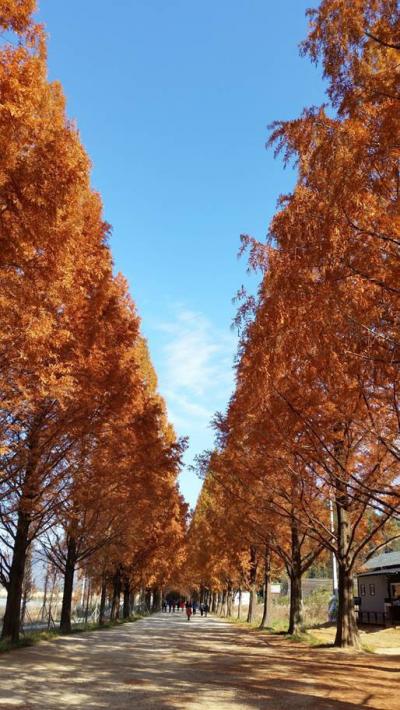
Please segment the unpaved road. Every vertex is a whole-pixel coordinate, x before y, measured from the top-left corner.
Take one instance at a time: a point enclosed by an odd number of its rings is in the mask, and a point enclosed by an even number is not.
[[[181,614],[159,614],[147,619],[113,629],[70,636],[0,656],[0,710],[80,708],[139,710],[148,708],[165,710],[186,709],[192,710],[203,709],[214,710],[267,708],[271,710],[293,708],[335,710],[363,708],[400,709],[400,658],[359,654],[355,656],[329,650],[311,649],[285,641],[282,637],[246,630],[214,618],[201,618],[197,615],[188,623]]]

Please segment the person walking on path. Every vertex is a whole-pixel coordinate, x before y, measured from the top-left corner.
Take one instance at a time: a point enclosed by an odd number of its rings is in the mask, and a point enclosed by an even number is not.
[[[209,610],[209,606],[207,602],[204,605],[204,614],[206,618]]]
[[[200,613],[201,617],[203,617],[204,609],[204,605],[201,601],[200,606]]]
[[[190,602],[188,601],[186,604],[186,609],[187,621],[191,621],[190,620],[192,613],[192,607]]]

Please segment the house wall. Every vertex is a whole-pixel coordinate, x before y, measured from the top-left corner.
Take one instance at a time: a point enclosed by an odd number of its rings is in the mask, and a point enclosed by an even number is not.
[[[363,576],[358,578],[358,595],[361,599],[361,603],[360,612],[384,612],[384,600],[388,595],[388,585],[386,575],[375,575],[374,574]],[[375,595],[371,594],[371,590],[370,585],[374,585],[375,591]],[[361,592],[361,588],[363,584],[365,587],[365,596]]]

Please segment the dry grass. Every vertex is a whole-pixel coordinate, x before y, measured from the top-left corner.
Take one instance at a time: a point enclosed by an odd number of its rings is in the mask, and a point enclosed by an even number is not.
[[[400,627],[394,627],[384,628],[372,626],[364,626],[360,628],[361,643],[363,650],[373,653],[381,654],[400,655]],[[336,630],[334,625],[327,625],[320,628],[311,629],[311,634],[313,643],[318,645],[333,644]]]
[[[323,591],[314,591],[305,598],[303,607],[305,627],[308,629],[326,623],[328,619],[328,605],[331,593]],[[272,603],[271,622],[271,628],[277,631],[284,631],[288,628],[289,610],[289,596],[280,596],[274,598]],[[263,606],[261,602],[256,605],[255,616],[252,626],[259,626],[263,612]],[[240,621],[246,621],[248,607],[242,607]],[[233,616],[236,617],[236,612]]]
[[[315,591],[304,599],[304,618],[306,633],[296,640],[305,641],[313,646],[326,646],[333,645],[336,631],[335,625],[328,622],[328,616],[327,612],[330,593],[322,591]],[[400,626],[385,628],[366,625],[360,628],[361,645],[364,651],[379,654],[400,655]],[[284,632],[288,629],[289,606],[289,597],[280,597],[273,600],[270,628],[276,632]],[[257,604],[254,619],[251,626],[257,629],[262,618],[263,608],[262,604]],[[241,623],[245,623],[248,609],[243,606],[240,620],[236,619],[236,613],[232,620]]]

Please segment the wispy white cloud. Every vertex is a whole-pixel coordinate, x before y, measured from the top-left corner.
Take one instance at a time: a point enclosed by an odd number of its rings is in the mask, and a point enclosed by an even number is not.
[[[233,386],[233,375],[232,366],[236,340],[232,332],[218,328],[202,314],[181,306],[171,307],[171,316],[168,320],[156,325],[162,341],[158,356],[157,366],[160,389],[167,401],[170,419],[174,422],[180,433],[185,433],[186,429],[208,428],[210,420],[216,410],[225,407]]]
[[[160,339],[156,363],[160,391],[166,400],[169,418],[179,435],[189,435],[190,445],[185,461],[190,462],[196,454],[213,445],[213,433],[209,423],[216,411],[225,409],[233,387],[233,359],[236,348],[236,336],[228,329],[221,330],[203,314],[189,309],[183,306],[175,306],[170,309],[170,319],[152,325],[157,332]],[[181,480],[186,486],[185,494],[192,498],[191,489],[193,484],[187,471]]]
[[[166,389],[165,394],[171,398],[172,402],[187,413],[204,418],[210,410],[210,406],[216,398],[224,397],[230,391],[232,384],[232,361],[235,344],[234,335],[228,331],[218,329],[203,315],[182,307],[176,307],[174,311],[174,318],[167,322],[160,324],[159,328],[166,336],[162,352],[163,358],[161,375]]]

